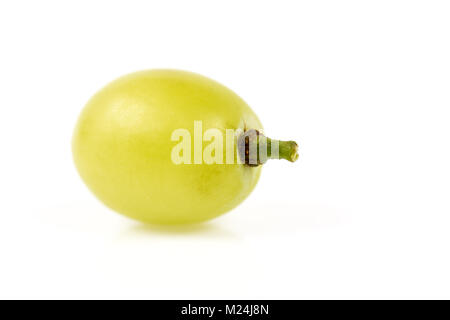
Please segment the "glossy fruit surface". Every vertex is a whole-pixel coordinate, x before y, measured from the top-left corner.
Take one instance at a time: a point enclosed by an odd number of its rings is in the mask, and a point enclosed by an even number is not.
[[[149,223],[164,224],[190,223],[208,220],[233,209],[247,197],[256,185],[262,166],[252,167],[241,164],[175,164],[171,158],[172,149],[178,143],[170,139],[175,129],[186,128],[193,135],[194,121],[202,121],[203,133],[212,127],[223,131],[227,129],[262,128],[257,116],[239,96],[219,83],[197,74],[174,70],[149,70],[126,75],[110,83],[93,96],[82,111],[74,133],[72,146],[74,160],[80,175],[90,190],[105,204],[112,209],[131,218]],[[204,141],[203,149],[209,144]]]

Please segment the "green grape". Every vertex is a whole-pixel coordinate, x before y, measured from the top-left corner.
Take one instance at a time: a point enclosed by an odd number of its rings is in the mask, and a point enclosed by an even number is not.
[[[126,75],[110,83],[91,98],[80,115],[74,134],[72,145],[74,160],[80,175],[90,190],[108,207],[131,218],[149,223],[162,224],[193,223],[212,219],[234,208],[248,196],[257,184],[261,171],[261,164],[270,158],[284,158],[295,162],[297,146],[293,141],[279,143],[279,155],[274,154],[273,139],[258,145],[262,126],[256,115],[242,99],[229,89],[212,80],[197,74],[178,70],[149,70]],[[256,163],[250,163],[249,144],[256,140],[257,150],[267,146],[269,151],[266,157],[256,157]],[[185,148],[178,149],[182,137],[173,132],[190,134],[190,141],[186,141]],[[216,133],[223,133],[222,145],[212,144],[220,140]],[[208,129],[214,129],[215,135],[207,137]],[[245,140],[244,135],[252,132],[256,134]],[[227,136],[227,131],[234,130],[234,134]],[[181,163],[174,156],[181,156]]]

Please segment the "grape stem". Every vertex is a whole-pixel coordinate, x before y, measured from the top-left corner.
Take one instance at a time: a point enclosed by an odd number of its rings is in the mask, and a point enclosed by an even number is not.
[[[269,159],[284,159],[294,163],[299,158],[298,149],[298,144],[294,141],[286,141],[270,139],[265,136],[257,130],[253,129],[248,129],[238,139],[238,152],[241,160],[245,165],[252,166],[258,166],[264,164]]]

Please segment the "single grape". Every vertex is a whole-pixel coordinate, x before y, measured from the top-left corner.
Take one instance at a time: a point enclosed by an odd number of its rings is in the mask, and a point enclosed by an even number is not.
[[[294,161],[297,157],[295,142],[279,142],[279,156],[271,154],[270,147],[276,139],[263,143],[258,148],[269,146],[268,157],[256,158],[256,162],[249,164],[249,143],[257,140],[263,127],[256,115],[244,101],[231,90],[216,82],[198,74],[175,70],[149,70],[126,75],[110,83],[91,98],[80,115],[74,134],[72,145],[74,160],[79,173],[90,190],[108,207],[131,218],[149,223],[163,224],[193,223],[212,219],[234,208],[246,198],[255,187],[261,172],[261,166],[268,158],[279,157]],[[180,129],[191,136],[190,146],[179,152],[175,148],[182,138],[173,132]],[[209,128],[223,134],[223,146],[215,149],[207,146],[220,139],[215,135],[207,138]],[[215,160],[221,158],[224,164],[208,161],[208,149]],[[180,156],[186,162],[174,161],[174,156]],[[235,131],[234,135],[226,136],[227,129]],[[243,138],[245,133],[257,133],[251,137]],[[201,125],[200,137],[196,134]]]

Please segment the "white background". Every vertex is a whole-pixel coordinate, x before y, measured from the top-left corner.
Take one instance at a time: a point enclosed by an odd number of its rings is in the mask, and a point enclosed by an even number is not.
[[[450,145],[450,3],[444,1],[126,1],[2,1],[0,5],[0,196],[0,298],[296,298],[450,298]],[[282,161],[267,163],[256,190],[240,207],[211,223],[196,227],[174,228],[149,228],[109,211],[90,194],[73,167],[70,142],[77,116],[90,96],[111,80],[126,73],[147,68],[178,68],[201,73],[226,85],[243,97],[260,117],[269,136],[297,140],[301,146],[301,159],[294,164]]]

